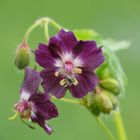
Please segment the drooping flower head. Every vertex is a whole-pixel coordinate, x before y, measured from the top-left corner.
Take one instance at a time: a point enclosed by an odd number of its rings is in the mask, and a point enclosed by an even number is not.
[[[98,79],[94,71],[98,67],[103,63],[104,59],[101,48],[97,48],[96,42],[94,41],[78,41],[72,32],[69,31],[67,32],[62,29],[57,35],[51,38],[50,37],[49,43],[48,45],[42,44],[41,43],[35,53],[37,63],[41,66],[45,68],[44,69],[41,73],[41,77],[43,78],[43,82],[42,84],[46,92],[51,94],[59,98],[63,97],[65,94],[67,89],[71,92],[72,96],[76,97],[77,98],[81,98],[87,94],[88,92],[92,92],[95,87],[98,83]]]
[[[50,134],[52,133],[52,129],[49,126],[46,121],[58,116],[58,113],[55,105],[49,100],[49,96],[45,95],[47,94],[40,93],[38,92],[38,88],[42,81],[42,78],[41,78],[39,73],[34,70],[30,69],[31,68],[26,68],[25,73],[25,77],[23,83],[21,87],[20,96],[20,98],[19,102],[15,104],[15,111],[19,113],[22,120],[25,119],[30,120],[33,122],[37,123],[43,128],[44,128],[47,133]]]

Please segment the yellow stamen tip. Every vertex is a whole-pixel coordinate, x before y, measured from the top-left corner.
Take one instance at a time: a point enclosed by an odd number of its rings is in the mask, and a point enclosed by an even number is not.
[[[17,118],[15,117],[17,117],[19,113],[18,114],[17,110],[13,116],[8,118],[8,120],[13,120]]]
[[[78,68],[74,68],[73,72],[79,74],[83,73],[82,72],[82,69]]]
[[[63,79],[60,81],[60,85],[63,86],[66,84],[66,81],[67,80]]]
[[[59,76],[59,72],[55,72],[55,76],[58,77]]]
[[[75,86],[78,85],[78,82],[76,78],[73,78],[73,83]]]

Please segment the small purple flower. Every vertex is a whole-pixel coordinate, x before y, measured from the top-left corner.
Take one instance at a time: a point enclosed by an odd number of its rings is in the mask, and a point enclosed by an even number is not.
[[[25,73],[25,77],[21,88],[20,95],[20,99],[18,103],[16,104],[15,105],[15,111],[19,113],[22,120],[23,119],[27,119],[32,121],[33,122],[37,123],[43,128],[44,128],[47,133],[50,134],[52,133],[52,129],[49,126],[46,121],[58,116],[58,113],[55,105],[49,100],[49,96],[46,95],[48,94],[43,94],[38,92],[38,88],[42,81],[42,78],[41,78],[39,73],[34,70],[30,69],[31,68],[26,68]]]
[[[51,38],[50,38],[48,46],[44,44],[40,44],[38,48],[35,53],[37,63],[41,66],[45,68],[44,69],[41,73],[41,77],[43,78],[43,82],[42,84],[46,92],[51,94],[58,98],[60,98],[64,96],[66,92],[67,88],[71,92],[72,96],[77,98],[81,98],[87,94],[88,92],[92,92],[97,84],[98,84],[98,79],[94,71],[98,67],[103,63],[104,59],[101,48],[97,48],[96,42],[94,41],[77,41],[77,40],[73,33],[69,31],[67,32],[62,29],[57,35]]]

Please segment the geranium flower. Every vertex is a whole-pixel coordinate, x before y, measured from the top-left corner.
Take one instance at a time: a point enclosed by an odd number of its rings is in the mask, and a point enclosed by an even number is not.
[[[49,120],[53,118],[58,116],[58,113],[55,105],[49,100],[49,96],[46,95],[48,94],[42,94],[38,92],[38,88],[42,81],[42,78],[41,78],[39,73],[34,70],[30,69],[31,68],[26,68],[25,73],[25,77],[23,83],[21,87],[20,95],[20,99],[18,103],[15,104],[14,110],[19,114],[20,114],[21,119],[23,120],[25,119],[30,120],[35,123],[37,123],[43,128],[44,128],[47,133],[50,134],[52,133],[52,130],[47,123],[47,120]]]
[[[95,87],[98,83],[98,79],[94,71],[98,67],[103,63],[104,59],[104,57],[100,46],[98,49],[95,41],[77,41],[77,40],[73,33],[69,31],[67,32],[62,29],[63,30],[59,31],[57,35],[49,39],[49,45],[41,44],[40,43],[38,48],[35,52],[36,61],[40,66],[44,67],[44,69],[41,73],[41,77],[43,78],[43,82],[42,84],[46,92],[51,94],[58,98],[60,98],[64,96],[66,92],[67,89],[71,92],[72,96],[77,98],[81,98],[87,94],[89,92],[93,92],[93,91]]]

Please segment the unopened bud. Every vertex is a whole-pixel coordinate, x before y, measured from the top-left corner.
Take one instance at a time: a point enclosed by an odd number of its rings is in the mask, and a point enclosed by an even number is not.
[[[112,92],[114,95],[118,95],[120,92],[120,85],[118,81],[114,79],[110,78],[103,80],[100,81],[100,86],[105,89]]]
[[[81,103],[93,114],[96,116],[100,116],[99,115],[101,112],[97,106],[94,100],[94,95],[88,94],[83,98],[81,99]]]
[[[19,69],[24,69],[27,65],[28,67],[30,56],[30,50],[29,46],[25,43],[23,43],[17,48],[16,53],[15,64],[18,68]]]
[[[104,91],[103,90],[104,94],[108,96],[112,104],[113,108],[114,111],[118,106],[119,102],[118,103],[118,98],[110,92],[109,92],[105,90]]]
[[[95,103],[98,107],[100,111],[104,113],[108,113],[108,114],[112,111],[113,107],[112,103],[107,95],[101,92],[102,93],[96,93],[94,96]]]

